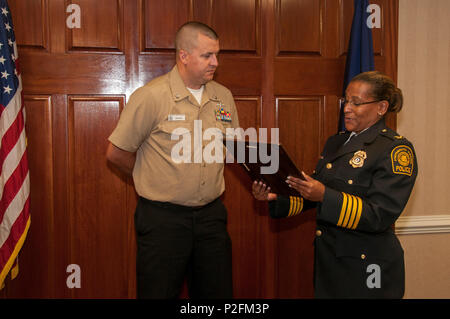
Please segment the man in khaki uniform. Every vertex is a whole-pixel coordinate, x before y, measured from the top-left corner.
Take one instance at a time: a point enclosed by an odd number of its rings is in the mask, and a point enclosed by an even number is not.
[[[211,79],[218,65],[219,40],[216,33],[206,25],[196,22],[188,22],[179,29],[176,36],[176,66],[168,73],[153,80],[133,93],[122,113],[117,126],[109,138],[110,143],[106,158],[126,173],[132,175],[139,198],[135,214],[135,225],[137,236],[137,285],[139,298],[176,298],[179,294],[186,274],[187,275],[190,298],[232,298],[231,253],[231,242],[226,228],[227,212],[219,197],[224,192],[223,161],[212,162],[205,158],[203,150],[210,140],[203,141],[203,131],[215,127],[219,133],[239,126],[237,113],[231,91]],[[193,147],[184,149],[188,154],[181,163],[173,159],[174,149],[183,140]]]

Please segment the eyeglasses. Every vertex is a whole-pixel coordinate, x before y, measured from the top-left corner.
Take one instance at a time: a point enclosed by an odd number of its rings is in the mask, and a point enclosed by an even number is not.
[[[358,107],[362,105],[370,104],[382,101],[383,100],[377,100],[366,102],[357,103],[352,101],[346,100],[345,98],[341,98],[340,101],[341,105],[344,106],[348,104],[352,105],[353,106]]]

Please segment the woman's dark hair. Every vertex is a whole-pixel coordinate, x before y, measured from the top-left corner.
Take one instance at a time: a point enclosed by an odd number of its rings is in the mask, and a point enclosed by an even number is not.
[[[371,90],[370,94],[374,99],[379,100],[385,100],[389,103],[388,112],[393,112],[397,113],[401,111],[403,104],[403,97],[401,89],[398,88],[390,77],[380,72],[376,71],[370,71],[368,72],[360,73],[351,80],[351,82],[363,82],[371,85]]]

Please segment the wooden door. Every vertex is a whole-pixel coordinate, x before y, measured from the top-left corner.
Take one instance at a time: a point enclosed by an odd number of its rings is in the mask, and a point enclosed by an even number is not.
[[[136,198],[132,183],[106,162],[105,155],[108,137],[117,122],[121,110],[134,90],[155,77],[168,72],[175,63],[173,39],[176,29],[187,20],[199,20],[212,26],[220,36],[221,51],[216,80],[231,89],[236,101],[242,127],[279,128],[280,139],[299,166],[311,174],[327,136],[336,133],[338,112],[337,101],[341,94],[346,52],[353,10],[353,0],[14,0],[10,0],[19,52],[24,87],[31,182],[31,229],[20,256],[20,274],[14,281],[8,282],[2,294],[7,297],[84,298],[135,298],[135,244],[133,218]],[[229,211],[228,227],[233,245],[233,267],[234,295],[238,298],[296,298],[313,297],[313,246],[315,223],[313,210],[292,219],[277,221],[269,219],[266,204],[253,200],[250,192],[251,181],[237,164],[228,164],[225,171],[226,189],[223,199]],[[382,28],[374,30],[377,68],[396,78],[397,1],[377,0],[382,12]],[[69,288],[66,281],[71,273],[66,271],[69,265],[79,265],[81,288]],[[70,28],[66,20],[74,18],[73,4],[80,8],[80,28]]]

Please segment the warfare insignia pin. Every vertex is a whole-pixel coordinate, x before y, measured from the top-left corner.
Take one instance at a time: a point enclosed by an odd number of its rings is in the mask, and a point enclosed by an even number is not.
[[[367,155],[365,151],[360,150],[360,151],[355,152],[353,157],[352,158],[349,162],[352,167],[355,168],[359,168],[363,166],[364,165],[364,161],[367,157]]]
[[[413,153],[410,147],[403,145],[401,145],[394,148],[391,153],[392,168],[394,174],[401,174],[411,176],[413,172],[414,162],[413,164],[414,158]]]

